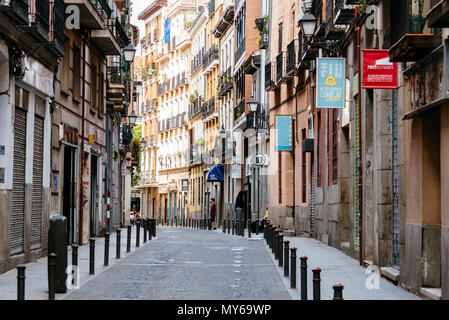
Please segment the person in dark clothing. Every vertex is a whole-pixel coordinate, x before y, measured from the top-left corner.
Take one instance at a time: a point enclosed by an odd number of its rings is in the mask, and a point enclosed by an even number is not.
[[[216,230],[217,229],[216,224],[215,218],[216,216],[216,208],[215,199],[213,198],[211,198],[211,202],[210,215],[211,222],[214,230]]]

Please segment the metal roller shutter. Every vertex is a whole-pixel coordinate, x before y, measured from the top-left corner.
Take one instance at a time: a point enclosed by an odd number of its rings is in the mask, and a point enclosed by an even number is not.
[[[393,195],[392,218],[393,224],[392,229],[393,240],[392,247],[392,265],[398,267],[400,264],[400,227],[399,204],[399,187],[398,156],[398,117],[397,94],[397,90],[393,90],[392,103],[392,185]]]
[[[42,177],[43,165],[43,152],[44,130],[44,120],[36,114],[34,124],[34,142],[33,165],[33,176],[32,199],[31,226],[31,249],[36,249],[41,247],[42,221],[42,199],[43,195],[42,191],[43,181]]]
[[[11,255],[22,253],[24,248],[24,218],[25,196],[25,170],[26,148],[26,120],[27,112],[17,107],[15,109],[14,138],[14,152],[13,175],[12,205],[11,208],[11,241],[10,245]]]

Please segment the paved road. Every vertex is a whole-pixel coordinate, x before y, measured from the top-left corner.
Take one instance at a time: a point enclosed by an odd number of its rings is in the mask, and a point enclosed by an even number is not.
[[[78,290],[73,291],[64,299],[85,299],[92,300],[115,299],[186,299],[190,300],[205,299],[215,300],[238,299],[292,299],[275,267],[263,241],[252,240],[215,231],[162,227],[158,227],[157,234],[157,239],[149,241],[144,247],[122,260],[87,283]]]

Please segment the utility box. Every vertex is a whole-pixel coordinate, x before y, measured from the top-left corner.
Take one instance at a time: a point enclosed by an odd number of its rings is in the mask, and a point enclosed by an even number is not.
[[[67,291],[66,282],[67,277],[66,272],[68,262],[67,261],[67,220],[65,216],[53,216],[50,221],[49,235],[48,240],[48,255],[52,253],[56,254],[55,290],[56,293],[64,293]],[[49,275],[47,279],[50,279]]]

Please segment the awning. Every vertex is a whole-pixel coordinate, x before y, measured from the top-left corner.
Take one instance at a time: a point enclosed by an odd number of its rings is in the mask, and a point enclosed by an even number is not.
[[[223,179],[224,173],[224,165],[220,165],[217,165],[210,169],[207,176],[207,182],[220,182],[224,181],[224,177]]]

